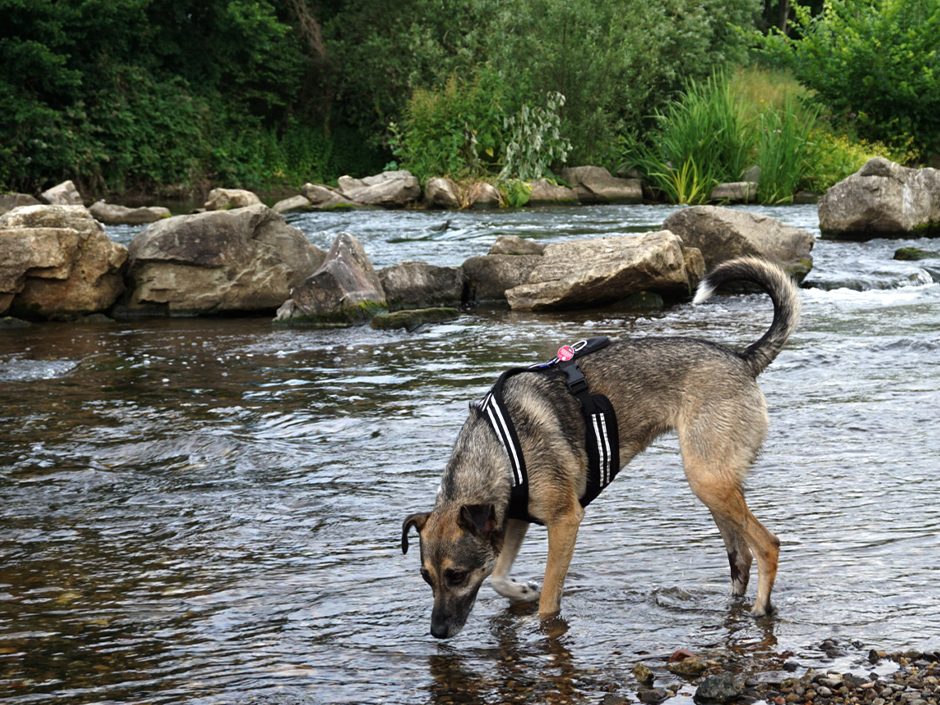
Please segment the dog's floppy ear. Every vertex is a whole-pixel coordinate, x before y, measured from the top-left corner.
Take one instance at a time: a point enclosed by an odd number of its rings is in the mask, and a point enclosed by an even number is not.
[[[461,507],[460,516],[458,522],[461,527],[473,534],[481,537],[488,536],[497,531],[498,526],[496,516],[495,506],[491,504],[482,504],[478,505],[465,505]]]
[[[408,539],[409,528],[414,525],[419,534],[423,528],[431,512],[424,513],[416,513],[409,516],[403,522],[401,545],[403,554],[407,554],[409,546]]]

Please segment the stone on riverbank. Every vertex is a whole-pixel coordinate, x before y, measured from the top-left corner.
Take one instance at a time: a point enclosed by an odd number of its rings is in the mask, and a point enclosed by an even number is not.
[[[390,313],[381,313],[374,316],[370,323],[370,327],[380,330],[405,329],[412,331],[424,324],[456,319],[461,313],[457,308],[443,307],[402,310]]]
[[[875,157],[870,160],[856,173],[829,189],[818,203],[820,231],[824,237],[847,240],[865,240],[881,237],[940,236],[940,171],[931,168],[915,169],[906,168],[883,158]]]
[[[129,224],[133,225],[151,223],[171,216],[171,212],[166,207],[147,207],[131,208],[119,205],[106,203],[101,200],[91,205],[88,209],[94,218],[105,225],[116,225]]]
[[[467,276],[460,267],[441,267],[418,261],[406,261],[383,269],[377,273],[390,311],[396,311],[406,309],[423,309],[440,306],[458,306],[466,300]]]
[[[758,183],[745,181],[733,182],[719,184],[712,191],[708,199],[714,202],[737,203],[752,203],[757,201],[758,191]]]
[[[128,277],[130,292],[122,303],[121,313],[135,315],[193,315],[272,312],[289,297],[292,287],[299,285],[325,260],[326,253],[308,242],[302,232],[286,224],[283,217],[260,203],[250,207],[173,217],[150,225],[130,243]]]
[[[40,201],[28,194],[15,193],[0,194],[0,216],[18,207],[32,205],[40,205]]]
[[[754,256],[781,263],[790,275],[801,281],[812,268],[811,252],[815,242],[814,236],[807,231],[784,224],[770,217],[734,209],[711,206],[695,206],[678,210],[664,221],[663,228],[676,234],[681,240],[684,247],[698,248],[702,255],[708,271],[722,262],[742,256]]]
[[[571,241],[548,245],[524,283],[505,292],[512,309],[540,310],[605,305],[642,291],[653,291],[665,296],[686,297],[697,283],[690,282],[680,239],[671,232],[661,231],[626,237]]]
[[[594,166],[579,166],[561,170],[561,176],[573,189],[579,202],[587,204],[608,203],[640,203],[643,197],[641,180],[615,177],[605,168]]]
[[[302,187],[301,192],[302,196],[307,199],[314,210],[333,210],[345,208],[351,208],[357,206],[354,202],[340,194],[338,190],[319,184],[307,183]]]
[[[554,184],[546,179],[538,179],[533,181],[529,182],[531,189],[527,205],[531,206],[558,205],[578,205],[578,196],[574,189],[564,186]]]
[[[312,205],[309,199],[302,195],[298,195],[277,201],[271,208],[277,213],[283,213],[291,211],[308,211],[313,210]]]
[[[341,176],[338,180],[339,193],[345,198],[355,203],[390,208],[402,207],[417,200],[421,195],[421,190],[417,180],[409,171],[403,170],[385,172],[362,179],[357,179],[347,176]]]
[[[340,327],[363,324],[377,314],[387,312],[386,297],[377,273],[359,241],[348,233],[340,233],[334,241],[322,265],[291,292],[291,297],[278,309],[274,324],[292,327]]]
[[[127,248],[110,240],[102,227],[83,206],[34,205],[21,207],[0,217],[0,314],[9,311],[19,317],[32,320],[71,319],[110,308],[125,289],[121,271],[127,256]]]
[[[425,199],[430,207],[435,207],[449,209],[459,209],[461,206],[461,201],[459,195],[459,187],[452,179],[443,177],[435,177],[428,180],[425,187]]]
[[[263,204],[257,195],[250,191],[239,189],[227,189],[217,188],[211,190],[208,195],[208,199],[204,205],[205,211],[217,211],[234,209]]]
[[[45,191],[40,194],[40,199],[49,205],[68,205],[83,206],[83,200],[75,185],[71,180],[67,180]]]

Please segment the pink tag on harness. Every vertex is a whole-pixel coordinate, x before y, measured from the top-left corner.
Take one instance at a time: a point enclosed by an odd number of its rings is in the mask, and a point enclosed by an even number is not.
[[[558,361],[567,361],[571,360],[574,356],[574,352],[573,348],[569,345],[565,345],[558,350],[557,357]]]

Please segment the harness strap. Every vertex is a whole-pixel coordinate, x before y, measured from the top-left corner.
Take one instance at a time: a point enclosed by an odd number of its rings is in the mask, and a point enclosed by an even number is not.
[[[554,360],[527,368],[512,368],[502,373],[489,393],[479,402],[470,404],[486,417],[508,455],[512,474],[511,494],[507,517],[535,523],[543,523],[528,514],[528,479],[524,456],[514,424],[504,402],[502,391],[506,379],[522,372],[543,372],[557,366],[565,375],[567,388],[581,403],[586,429],[585,446],[588,457],[588,469],[585,493],[579,500],[582,507],[587,507],[616,476],[619,471],[619,437],[615,411],[606,396],[590,393],[587,381],[577,364],[577,359],[607,346],[610,341],[605,336],[578,342],[575,346],[564,346]]]

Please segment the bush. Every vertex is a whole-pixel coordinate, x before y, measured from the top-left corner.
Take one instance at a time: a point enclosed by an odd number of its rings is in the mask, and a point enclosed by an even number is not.
[[[793,41],[778,32],[760,40],[765,55],[791,68],[800,82],[817,93],[817,99],[831,110],[843,129],[851,128],[864,138],[881,141],[903,150],[911,137],[920,152],[940,151],[940,0],[829,0],[820,16],[812,17],[806,8],[793,5],[802,39]]]

